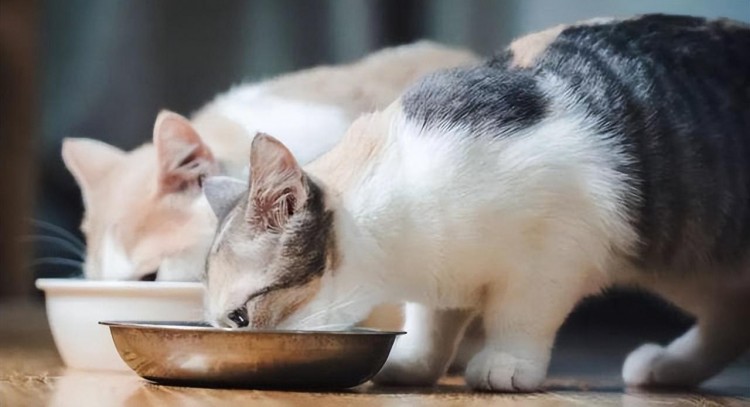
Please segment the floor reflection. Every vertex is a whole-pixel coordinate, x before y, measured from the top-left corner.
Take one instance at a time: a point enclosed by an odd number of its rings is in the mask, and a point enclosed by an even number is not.
[[[53,393],[47,407],[66,407],[75,406],[79,407],[128,406],[128,401],[144,386],[145,382],[133,372],[122,372],[90,371],[71,369],[66,369],[61,376],[55,378],[55,384]]]

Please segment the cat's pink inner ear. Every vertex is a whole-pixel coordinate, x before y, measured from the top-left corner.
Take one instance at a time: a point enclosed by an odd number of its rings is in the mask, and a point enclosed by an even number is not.
[[[200,180],[207,176],[214,175],[219,171],[210,148],[203,141],[188,119],[176,113],[164,111],[157,117],[154,129],[153,141],[157,152],[159,183],[160,191],[166,193],[179,192],[191,189],[198,191],[200,187]]]
[[[63,141],[62,152],[62,157],[66,166],[78,183],[82,191],[85,199],[87,193],[98,184],[113,167],[123,160],[125,156],[125,152],[113,146],[96,140],[83,138],[67,138]]]
[[[277,230],[283,227],[287,220],[305,204],[307,197],[307,187],[303,172],[293,155],[283,144],[276,139],[260,132],[252,142],[250,158],[250,187],[246,218],[253,225],[266,230]]]

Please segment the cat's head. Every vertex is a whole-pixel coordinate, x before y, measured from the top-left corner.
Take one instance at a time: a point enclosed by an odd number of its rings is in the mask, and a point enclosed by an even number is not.
[[[207,319],[216,325],[225,326],[276,327],[290,319],[300,322],[301,317],[321,307],[320,292],[336,266],[336,254],[333,211],[328,204],[324,190],[302,170],[288,149],[272,137],[260,133],[253,141],[250,156],[250,179],[249,188],[243,183],[222,177],[207,180],[204,191],[219,220],[219,226],[206,263],[207,282]],[[242,191],[237,194],[226,191]]]
[[[136,280],[159,270],[158,279],[196,280],[202,272],[204,256],[212,237],[216,220],[201,192],[202,178],[218,173],[218,167],[211,152],[187,119],[173,112],[161,112],[155,122],[152,145],[145,145],[128,153],[105,143],[88,139],[65,139],[62,150],[64,162],[80,186],[83,197],[85,212],[81,228],[86,237],[87,253],[84,270],[87,278],[111,280]]]

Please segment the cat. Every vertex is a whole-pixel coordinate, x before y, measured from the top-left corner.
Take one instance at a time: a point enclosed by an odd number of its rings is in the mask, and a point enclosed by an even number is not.
[[[327,151],[339,141],[353,119],[361,113],[384,107],[393,101],[406,86],[424,74],[437,69],[469,64],[478,60],[471,52],[447,47],[426,41],[382,50],[351,64],[313,68],[262,82],[240,85],[217,97],[193,115],[191,121],[173,112],[161,112],[154,123],[153,144],[146,144],[130,152],[90,139],[65,139],[61,156],[81,188],[85,210],[81,228],[86,238],[87,253],[84,269],[85,277],[92,279],[117,280],[136,280],[156,275],[157,280],[197,281],[202,273],[205,255],[213,235],[216,220],[199,189],[204,176],[222,174],[244,178],[250,142],[257,131],[273,132],[294,152],[300,162],[308,162]]]
[[[376,304],[408,301],[404,337],[398,341],[376,381],[383,384],[430,385],[443,374],[470,319],[481,316],[486,336],[484,346],[469,362],[464,375],[470,388],[489,391],[534,391],[543,384],[557,330],[579,301],[616,284],[654,291],[696,317],[696,325],[666,347],[648,343],[630,353],[623,366],[624,382],[633,386],[691,386],[711,377],[750,346],[750,93],[750,27],[737,22],[670,15],[646,15],[623,20],[601,19],[552,29],[520,39],[486,61],[475,66],[446,70],[426,76],[385,109],[356,119],[339,145],[303,169],[288,148],[268,134],[255,137],[250,150],[250,187],[232,197],[214,192],[236,190],[233,179],[207,179],[206,196],[219,209],[219,225],[206,262],[206,318],[217,326],[258,328],[305,329],[321,325],[346,327],[363,318]]]

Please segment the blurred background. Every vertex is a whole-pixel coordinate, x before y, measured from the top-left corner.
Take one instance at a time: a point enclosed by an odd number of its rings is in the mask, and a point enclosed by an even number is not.
[[[586,0],[371,0],[257,0],[253,1],[153,0],[0,0],[0,296],[38,296],[33,287],[34,277],[76,275],[76,268],[39,263],[38,259],[71,257],[61,247],[43,242],[29,242],[28,236],[53,233],[44,221],[80,237],[78,229],[82,211],[79,189],[59,158],[63,137],[90,137],[129,149],[149,140],[156,112],[165,107],[187,115],[235,83],[260,80],[285,72],[317,65],[350,61],[382,47],[426,38],[487,54],[508,44],[514,37],[554,25],[599,16],[620,16],[656,12],[732,18],[750,23],[750,0],[638,0],[616,1]],[[682,329],[689,321],[663,304],[641,294],[617,292],[605,298],[584,304],[571,320],[572,330],[638,321],[674,330]]]

